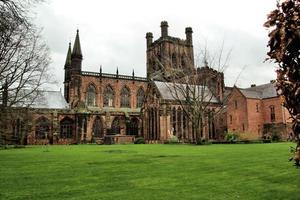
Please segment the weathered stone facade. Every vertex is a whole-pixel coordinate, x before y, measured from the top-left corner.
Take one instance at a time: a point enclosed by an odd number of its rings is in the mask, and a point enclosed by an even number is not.
[[[174,98],[170,97],[170,91],[165,89],[170,79],[168,70],[182,71],[191,78],[196,78],[195,84],[201,85],[203,79],[207,80],[207,89],[212,98],[208,101],[207,114],[204,119],[202,138],[213,140],[222,140],[226,131],[238,133],[242,139],[256,139],[272,135],[272,131],[277,130],[285,137],[288,133],[289,114],[281,105],[280,99],[274,89],[270,93],[269,88],[260,86],[246,89],[232,88],[225,88],[224,81],[224,74],[206,66],[199,68],[195,68],[193,47],[192,28],[185,28],[186,38],[182,39],[174,37],[168,35],[168,23],[164,21],[161,24],[161,36],[153,42],[153,33],[146,33],[147,77],[136,77],[133,71],[131,76],[118,74],[118,68],[115,74],[103,73],[100,66],[99,72],[88,72],[82,70],[82,62],[83,58],[78,30],[72,50],[70,43],[68,50],[64,67],[65,71],[64,88],[64,102],[59,106],[50,106],[40,105],[35,107],[32,111],[30,127],[24,135],[28,144],[64,144],[94,142],[103,142],[105,137],[119,143],[132,142],[135,137],[144,137],[148,143],[158,143],[166,141],[174,134],[182,142],[195,142],[196,137],[192,129],[191,123],[184,114],[182,106]],[[57,99],[61,93],[49,93],[45,100],[52,101],[51,95]],[[14,135],[18,135],[21,129],[21,123],[13,128]],[[183,79],[177,79],[178,84],[184,84]]]

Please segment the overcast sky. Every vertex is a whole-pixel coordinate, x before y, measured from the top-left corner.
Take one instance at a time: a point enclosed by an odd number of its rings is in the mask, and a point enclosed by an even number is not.
[[[235,83],[240,87],[248,87],[251,83],[262,84],[276,78],[274,64],[264,62],[267,50],[268,32],[263,26],[267,13],[274,9],[276,4],[275,0],[189,0],[182,1],[176,0],[147,0],[112,0],[106,1],[84,0],[47,0],[47,2],[35,8],[36,16],[36,23],[43,28],[42,34],[51,51],[52,62],[50,67],[58,83],[53,89],[63,88],[63,69],[69,41],[74,42],[77,27],[79,29],[83,59],[82,71],[99,71],[99,65],[103,66],[103,72],[110,73],[115,73],[117,66],[119,69],[119,73],[131,75],[133,68],[137,76],[146,76],[146,43],[145,36],[146,32],[153,32],[155,41],[160,35],[160,22],[166,20],[169,24],[169,35],[176,37],[185,38],[185,27],[191,26],[194,32],[193,34],[195,54],[206,45],[210,52],[217,52],[223,42],[226,51],[232,50],[227,69],[224,73],[226,86],[231,86]],[[243,68],[241,75],[236,79]]]

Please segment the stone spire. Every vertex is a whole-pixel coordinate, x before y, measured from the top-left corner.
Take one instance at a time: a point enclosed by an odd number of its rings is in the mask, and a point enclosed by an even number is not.
[[[65,68],[72,66],[71,65],[71,53],[72,55],[71,48],[71,42],[69,42],[69,45],[67,54],[65,64]]]
[[[81,73],[82,63],[82,55],[80,42],[79,35],[79,31],[77,28],[77,32],[71,55],[71,73],[74,74],[79,74]]]
[[[82,59],[82,55],[80,42],[79,35],[79,31],[77,28],[77,32],[73,48],[72,54],[72,58],[74,57]]]

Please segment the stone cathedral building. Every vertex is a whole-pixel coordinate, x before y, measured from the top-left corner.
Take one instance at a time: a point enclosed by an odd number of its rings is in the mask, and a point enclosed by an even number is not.
[[[251,133],[254,129],[254,138],[262,137],[264,122],[262,117],[260,122],[255,124],[256,129],[252,128],[251,121],[243,121],[243,127],[233,122],[238,112],[231,108],[232,102],[239,101],[235,98],[239,95],[249,99],[254,92],[238,92],[239,88],[229,88],[224,85],[224,74],[206,66],[199,68],[194,67],[193,32],[191,26],[185,29],[186,38],[182,39],[168,35],[168,24],[165,20],[161,24],[161,36],[155,40],[151,32],[146,33],[146,65],[147,77],[138,77],[132,72],[131,76],[118,74],[118,69],[115,74],[103,73],[101,67],[98,72],[91,72],[85,71],[82,62],[84,56],[81,49],[79,33],[78,29],[73,47],[69,44],[64,67],[64,96],[59,92],[42,92],[33,105],[30,117],[31,121],[29,128],[25,129],[21,118],[14,123],[13,133],[16,137],[20,135],[25,135],[27,144],[64,144],[94,142],[107,142],[124,143],[133,142],[136,137],[144,137],[148,143],[161,143],[168,140],[172,135],[176,135],[182,142],[194,142],[196,138],[193,132],[193,127],[183,111],[182,107],[174,97],[169,87],[172,83],[169,72],[180,71],[199,80],[209,77],[209,86],[203,93],[210,96],[208,110],[210,114],[206,116],[201,137],[215,140],[222,139],[228,123],[231,130]],[[217,117],[212,116],[214,112],[223,106],[230,105],[227,113],[226,109]],[[256,99],[261,99],[263,95],[258,90]],[[179,78],[176,84],[185,85]],[[268,117],[268,110],[260,112]],[[277,94],[272,94],[272,98],[279,98]],[[249,111],[242,114],[251,115]],[[278,102],[276,110],[280,110]],[[284,123],[278,119],[278,123]],[[260,109],[264,108],[260,105]]]

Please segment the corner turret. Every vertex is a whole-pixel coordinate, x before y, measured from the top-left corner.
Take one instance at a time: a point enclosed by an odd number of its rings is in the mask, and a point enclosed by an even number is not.
[[[162,21],[161,24],[161,37],[163,37],[163,38],[168,36],[168,22],[166,21]]]

